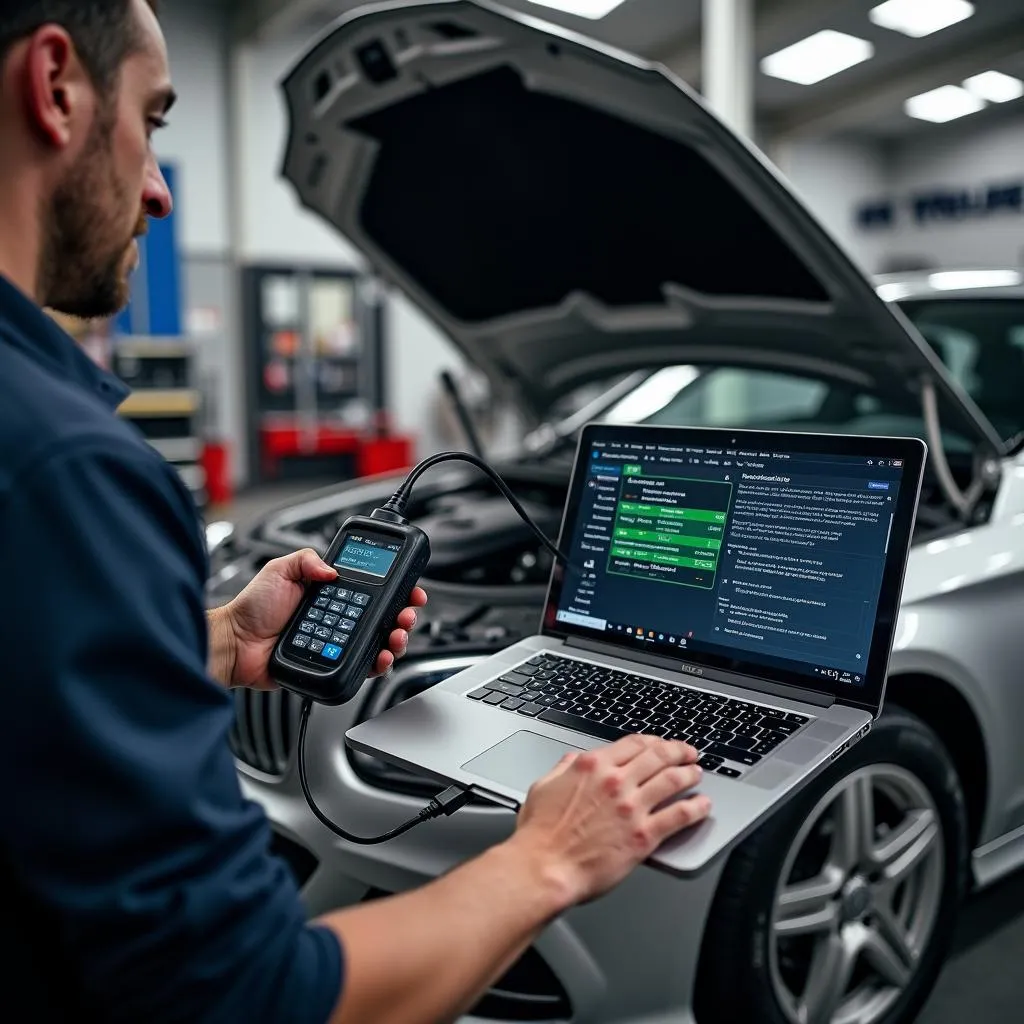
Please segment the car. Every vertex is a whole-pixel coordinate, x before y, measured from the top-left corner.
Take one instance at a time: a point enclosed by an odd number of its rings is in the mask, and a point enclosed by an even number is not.
[[[720,123],[690,90],[661,69],[548,25],[469,0],[372,7],[343,17],[313,44],[284,82],[290,126],[283,171],[299,198],[357,246],[382,279],[411,298],[487,377],[496,400],[514,405],[531,427],[520,450],[494,464],[547,535],[558,534],[577,431],[588,419],[921,436],[931,450],[892,654],[885,710],[870,734],[729,854],[686,882],[643,867],[612,893],[553,922],[473,1009],[467,1020],[734,1024],[903,1024],[914,1019],[941,968],[965,892],[992,884],[1024,861],[1024,761],[1017,733],[1024,709],[1017,673],[1024,650],[1018,608],[1024,582],[1024,289],[951,286],[949,279],[872,282],[863,276],[757,152]],[[376,835],[413,816],[442,785],[346,748],[345,731],[537,629],[551,563],[546,552],[484,477],[471,468],[445,465],[420,481],[408,514],[431,537],[432,557],[423,581],[431,597],[405,659],[343,707],[313,709],[305,758],[320,808],[350,832]],[[232,742],[245,792],[267,810],[276,849],[293,869],[311,914],[386,896],[426,882],[510,833],[511,813],[477,801],[378,847],[346,844],[316,821],[302,796],[294,757],[300,703],[290,694],[237,692]],[[211,531],[210,605],[226,602],[272,557],[309,545],[323,551],[344,519],[386,501],[402,479],[389,474],[321,490],[238,529]]]

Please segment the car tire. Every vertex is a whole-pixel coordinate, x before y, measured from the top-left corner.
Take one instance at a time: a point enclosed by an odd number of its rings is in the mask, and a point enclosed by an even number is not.
[[[894,708],[878,719],[872,731],[732,853],[716,892],[703,941],[694,1006],[698,1024],[883,1024],[906,1024],[914,1019],[931,991],[947,954],[967,881],[967,829],[963,793],[952,759],[935,733],[916,716]],[[874,837],[867,845],[855,838],[867,831]],[[874,823],[872,829],[857,827],[857,818]],[[900,870],[912,864],[912,870],[901,880]],[[901,849],[892,864],[879,865]],[[850,972],[846,987],[838,980]],[[860,856],[862,866],[850,872]]]

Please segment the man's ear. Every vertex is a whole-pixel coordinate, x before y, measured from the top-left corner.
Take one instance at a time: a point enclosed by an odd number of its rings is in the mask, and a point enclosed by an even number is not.
[[[95,91],[90,78],[79,58],[72,39],[66,30],[56,25],[46,25],[33,34],[24,44],[21,75],[24,100],[30,125],[43,143],[61,150],[72,144],[78,126],[91,122],[95,110]]]

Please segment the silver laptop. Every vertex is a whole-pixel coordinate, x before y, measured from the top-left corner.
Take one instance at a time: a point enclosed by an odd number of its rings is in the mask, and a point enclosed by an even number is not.
[[[519,807],[529,787],[567,752],[593,748],[637,731],[687,740],[699,748],[705,772],[699,788],[714,801],[710,819],[662,845],[651,863],[679,875],[696,873],[747,834],[776,807],[865,734],[880,711],[927,447],[914,439],[591,424],[581,433],[559,542],[571,562],[552,571],[540,632],[348,732],[347,741],[357,750],[466,788],[506,806]]]

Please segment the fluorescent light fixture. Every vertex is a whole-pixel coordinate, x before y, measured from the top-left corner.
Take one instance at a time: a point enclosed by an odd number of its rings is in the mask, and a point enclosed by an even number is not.
[[[766,75],[806,85],[813,84],[869,59],[875,54],[873,44],[863,39],[833,30],[823,30],[764,58],[759,66]]]
[[[904,110],[911,117],[936,123],[943,123],[979,111],[986,105],[984,100],[958,86],[946,85],[915,96],[905,101]]]
[[[626,0],[528,0],[532,3],[565,13],[594,20],[602,19]]]
[[[990,70],[970,77],[963,82],[963,86],[974,95],[989,102],[996,103],[1008,102],[1020,98],[1024,93],[1024,82],[1014,77],[995,71]]]
[[[868,11],[870,20],[877,25],[917,38],[929,35],[966,19],[974,14],[974,5],[966,0],[888,0]]]
[[[912,294],[913,289],[906,284],[893,282],[880,285],[876,288],[877,295],[887,302],[895,302]]]
[[[954,290],[993,287],[1018,287],[1024,279],[1020,273],[1014,270],[969,270],[967,271],[952,271],[931,273],[928,278],[929,285],[936,290]]]

